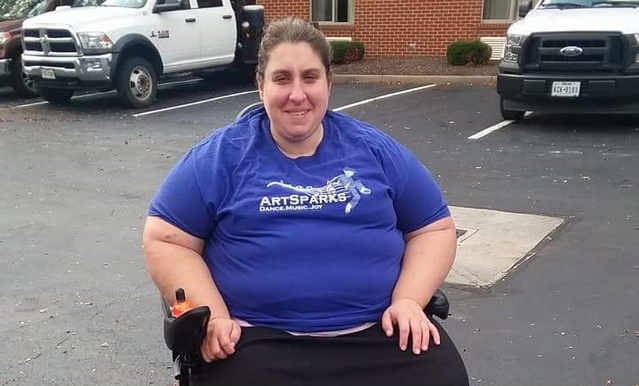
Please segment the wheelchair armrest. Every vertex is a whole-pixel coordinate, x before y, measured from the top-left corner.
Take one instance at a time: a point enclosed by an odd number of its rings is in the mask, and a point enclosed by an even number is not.
[[[206,332],[207,325],[210,317],[210,310],[208,306],[200,306],[187,311],[178,317],[172,316],[169,305],[163,299],[162,303],[165,314],[164,321],[164,338],[167,346],[175,355],[187,355],[191,357],[199,357],[200,347]]]
[[[448,300],[445,294],[441,290],[437,289],[431,298],[431,299],[425,308],[425,313],[428,315],[433,315],[443,320],[447,319],[449,314],[450,305]]]

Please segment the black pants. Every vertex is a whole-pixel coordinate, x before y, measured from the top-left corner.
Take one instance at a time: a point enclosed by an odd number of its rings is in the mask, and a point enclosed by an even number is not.
[[[414,355],[410,349],[403,351],[399,349],[397,331],[393,337],[386,337],[379,324],[357,333],[335,337],[319,337],[297,336],[271,329],[256,327],[243,328],[241,338],[237,346],[236,353],[227,359],[207,364],[191,380],[193,386],[374,386],[469,386],[467,373],[462,359],[450,338],[441,326],[434,321],[440,332],[441,344],[436,347],[432,341],[428,350],[420,355]]]

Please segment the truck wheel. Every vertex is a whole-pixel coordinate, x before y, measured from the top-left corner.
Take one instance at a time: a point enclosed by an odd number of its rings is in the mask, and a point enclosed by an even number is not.
[[[20,56],[16,56],[12,61],[11,78],[11,85],[15,92],[22,97],[34,97],[38,95],[36,88],[35,88],[33,80],[27,77],[27,75],[23,72],[22,63]]]
[[[500,96],[500,111],[503,118],[503,119],[508,120],[518,121],[522,119],[523,119],[525,112],[523,111],[512,110],[508,110],[504,108],[505,102],[504,98]]]
[[[121,100],[127,107],[140,108],[149,106],[155,101],[157,90],[157,76],[153,65],[146,59],[139,57],[132,57],[125,60],[120,69],[117,76],[117,90]]]
[[[66,104],[70,100],[74,93],[74,90],[68,89],[60,89],[41,87],[36,86],[37,91],[40,96],[45,100],[51,104],[56,105],[61,105]]]

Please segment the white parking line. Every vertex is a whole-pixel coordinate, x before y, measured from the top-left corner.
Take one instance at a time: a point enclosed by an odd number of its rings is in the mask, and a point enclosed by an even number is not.
[[[140,117],[174,110],[193,106],[220,100],[234,97],[253,93],[257,93],[257,90],[250,90],[252,91],[247,91],[225,95],[189,103],[180,105],[173,106],[161,109],[148,111],[143,113],[133,114],[133,117]]]
[[[468,139],[474,140],[479,139],[489,134],[509,125],[515,122],[517,122],[513,120],[504,120],[504,121],[489,127],[478,132],[468,137]],[[524,115],[524,117],[526,117],[532,113],[528,111]]]
[[[361,105],[369,103],[374,101],[392,97],[404,94],[421,90],[431,88],[436,86],[436,84],[427,85],[414,88],[392,93],[386,94],[372,98],[346,105],[335,108],[334,111],[340,111]]]
[[[479,139],[491,133],[509,125],[515,122],[514,120],[505,120],[495,125],[491,126],[476,133],[468,137],[468,139]]]
[[[163,83],[157,87],[162,88],[168,85],[184,84],[200,82],[204,79],[189,79],[187,80],[176,81]],[[81,95],[72,97],[72,99],[78,99],[90,97],[98,95],[106,95],[111,94],[116,92],[115,90],[111,90],[106,92],[95,92]],[[41,105],[48,104],[48,101],[41,101],[39,102],[35,102],[21,105],[17,105],[16,108],[23,108]]]
[[[252,90],[250,91],[240,92],[216,97],[180,105],[177,105],[165,108],[134,114],[132,116],[137,118],[150,115],[174,110],[193,106],[230,98],[238,96],[245,95],[258,92],[256,90]],[[434,87],[437,85],[435,84],[431,84],[382,95],[353,103],[335,108],[334,111],[340,111],[369,103],[375,101],[393,97],[400,95]],[[42,102],[38,102],[16,106],[17,108],[21,108],[45,104],[49,102],[44,101]],[[74,99],[84,98],[105,93],[92,93],[74,97]],[[188,80],[186,81],[182,81],[166,83],[159,86],[182,83],[192,82],[195,80]]]
[[[170,107],[136,114],[132,117],[139,117],[188,107],[215,101],[258,92],[254,89],[253,91],[249,91],[220,96],[208,99]],[[372,102],[373,101],[383,99],[424,89],[430,88],[436,86],[434,83],[430,85],[422,86],[397,92],[387,94],[364,100],[343,106],[338,107],[333,111],[339,111]]]
[[[94,96],[96,95],[107,94],[114,92],[115,91],[111,91],[107,92],[98,92],[86,94],[81,95],[72,97],[72,99],[79,99]],[[37,102],[26,104],[16,106],[16,108],[24,108],[47,104],[50,102],[44,101],[39,101],[41,102]]]

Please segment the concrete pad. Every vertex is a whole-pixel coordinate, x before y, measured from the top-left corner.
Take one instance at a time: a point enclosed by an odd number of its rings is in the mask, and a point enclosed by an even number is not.
[[[456,260],[451,271],[446,279],[446,283],[475,287],[490,287],[505,276],[513,269],[529,258],[534,255],[534,249],[550,233],[564,222],[563,218],[481,209],[450,206],[458,230],[461,234],[458,238],[458,248]]]

